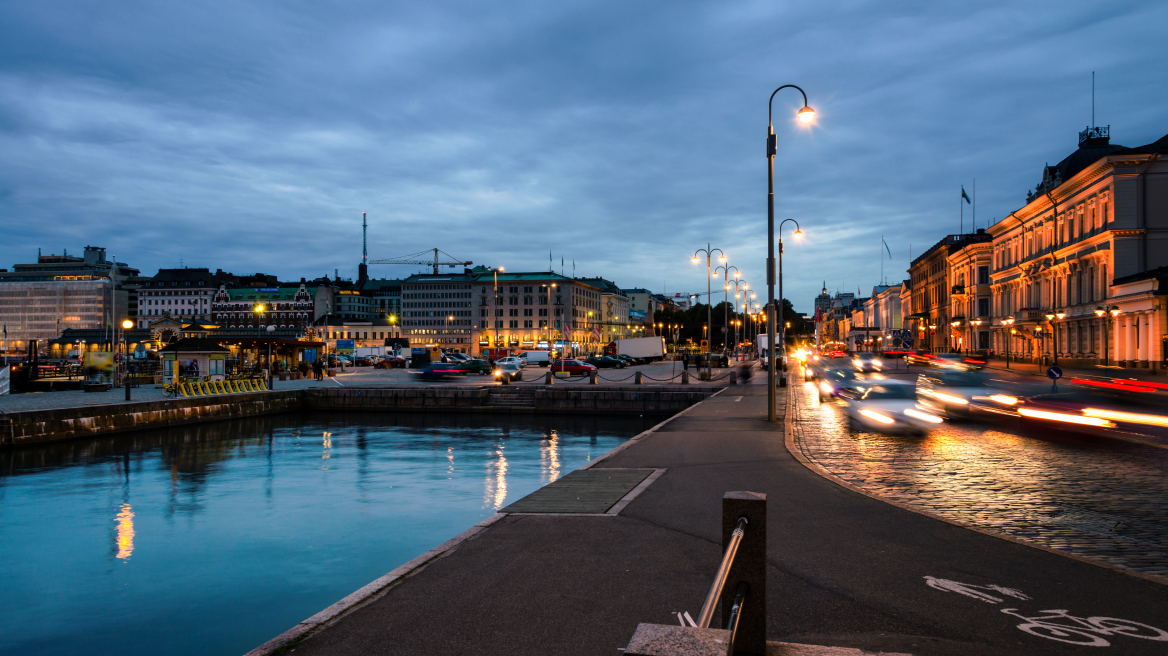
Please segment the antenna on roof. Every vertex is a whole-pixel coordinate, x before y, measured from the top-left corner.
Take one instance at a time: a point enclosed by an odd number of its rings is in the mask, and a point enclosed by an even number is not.
[[[1092,71],[1092,116],[1091,125],[1094,126],[1095,124],[1095,71]]]
[[[367,213],[363,211],[363,226],[362,224],[363,232],[363,242],[362,263],[367,265]]]

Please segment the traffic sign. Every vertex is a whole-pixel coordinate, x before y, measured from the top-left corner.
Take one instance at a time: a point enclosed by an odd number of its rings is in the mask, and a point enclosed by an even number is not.
[[[1063,375],[1062,369],[1056,366],[1053,366],[1048,368],[1046,375],[1053,380],[1059,380]]]

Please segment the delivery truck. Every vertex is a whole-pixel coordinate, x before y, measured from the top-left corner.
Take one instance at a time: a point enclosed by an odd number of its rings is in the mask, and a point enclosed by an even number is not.
[[[663,359],[665,352],[665,339],[661,336],[624,339],[620,339],[610,343],[606,351],[610,349],[615,351],[615,354],[627,355],[632,357],[656,361]]]

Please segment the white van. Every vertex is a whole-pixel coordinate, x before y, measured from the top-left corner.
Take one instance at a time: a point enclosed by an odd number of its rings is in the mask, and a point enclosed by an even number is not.
[[[517,357],[524,360],[527,366],[548,366],[550,362],[549,353],[548,351],[527,351]]]

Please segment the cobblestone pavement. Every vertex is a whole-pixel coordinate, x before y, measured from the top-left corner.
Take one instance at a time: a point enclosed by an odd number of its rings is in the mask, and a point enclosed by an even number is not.
[[[850,430],[838,401],[820,403],[812,387],[797,387],[793,430],[797,448],[808,458],[845,481],[878,496],[971,525],[1066,552],[1149,574],[1168,581],[1168,450],[1114,440],[1088,438],[1056,432],[1044,435],[1030,434],[1009,421],[950,424],[923,437],[891,436]]]

